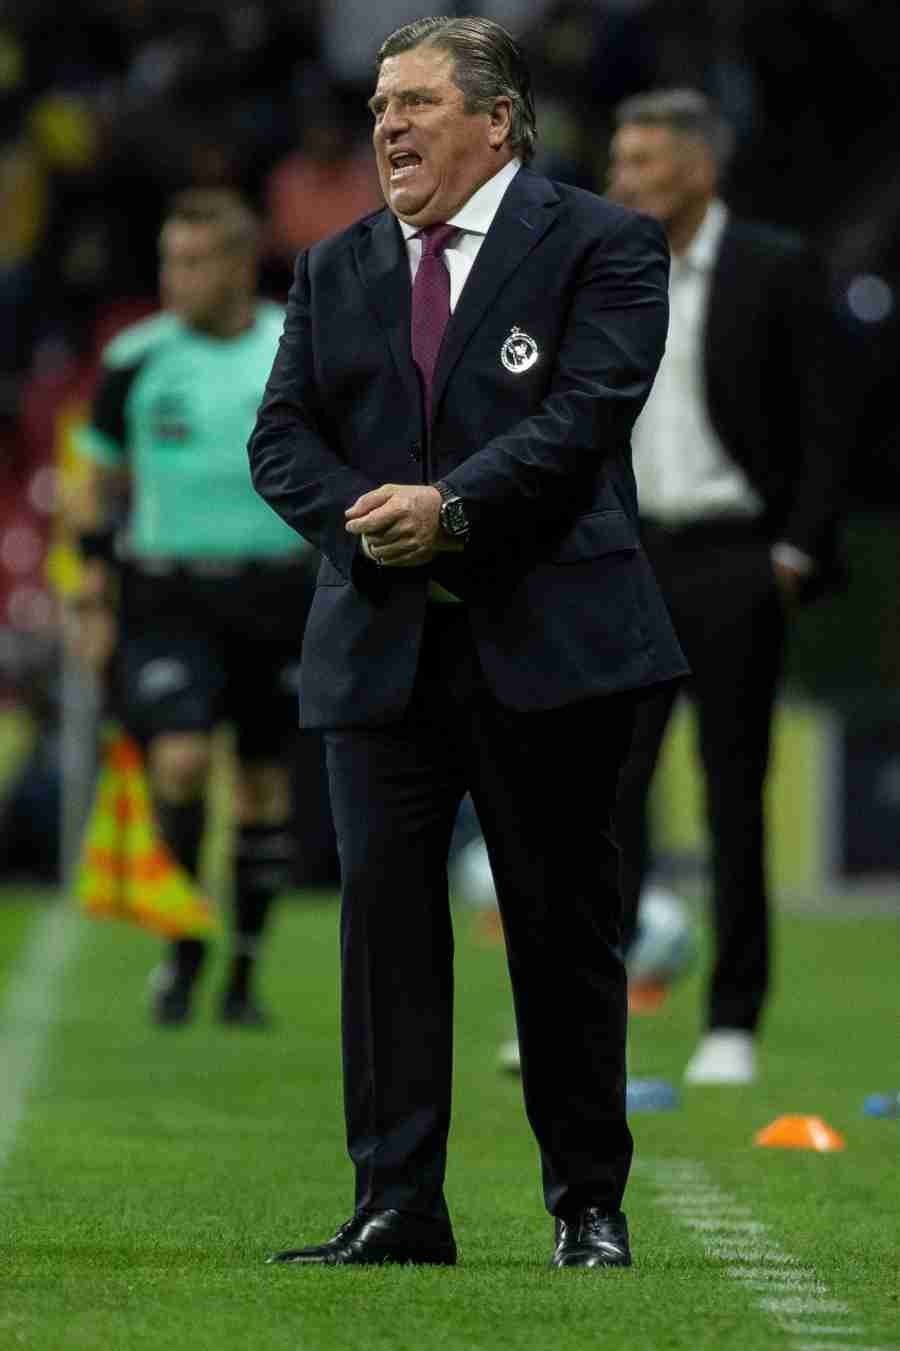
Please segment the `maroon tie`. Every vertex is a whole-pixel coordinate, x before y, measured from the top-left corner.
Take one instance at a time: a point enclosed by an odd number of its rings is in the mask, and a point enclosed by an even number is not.
[[[441,256],[450,238],[457,232],[455,227],[445,224],[436,224],[419,231],[424,245],[412,289],[411,342],[413,359],[420,373],[424,392],[426,425],[431,426],[432,381],[443,337],[450,315],[450,280],[446,265]]]

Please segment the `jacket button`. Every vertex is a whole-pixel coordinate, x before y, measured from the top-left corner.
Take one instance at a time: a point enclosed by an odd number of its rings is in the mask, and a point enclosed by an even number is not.
[[[421,461],[422,457],[422,448],[420,442],[416,441],[410,445],[410,455],[413,460],[417,462]]]

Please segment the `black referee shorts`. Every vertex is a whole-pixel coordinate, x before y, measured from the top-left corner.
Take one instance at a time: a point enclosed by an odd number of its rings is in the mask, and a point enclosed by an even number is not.
[[[157,565],[129,566],[123,578],[121,633],[113,684],[115,709],[131,732],[145,743],[164,732],[207,731],[225,721],[235,728],[239,758],[258,761],[284,759],[298,724],[297,692],[301,643],[314,588],[317,553],[297,561],[236,564]]]

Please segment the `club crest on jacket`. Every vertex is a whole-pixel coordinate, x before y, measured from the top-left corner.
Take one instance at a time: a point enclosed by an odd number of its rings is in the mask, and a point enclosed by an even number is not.
[[[501,362],[506,369],[515,374],[523,373],[532,367],[537,361],[539,357],[539,351],[537,343],[532,337],[515,325],[501,347]]]

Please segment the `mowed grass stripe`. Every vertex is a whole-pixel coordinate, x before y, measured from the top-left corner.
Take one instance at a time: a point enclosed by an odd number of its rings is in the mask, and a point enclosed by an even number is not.
[[[68,907],[56,902],[38,910],[24,935],[24,941],[6,973],[0,1000],[0,1175],[15,1147],[22,1122],[26,1115],[31,1094],[40,1083],[59,1004],[66,967],[76,954],[82,931],[78,917]]]
[[[0,891],[0,1000],[8,973],[14,969],[26,941],[28,932],[34,921],[40,918],[48,901],[53,898],[49,892],[22,892],[17,889],[13,891]]]
[[[153,939],[114,925],[85,925],[85,942],[66,979],[49,1070],[6,1172],[6,1216],[0,1295],[0,1346],[90,1348],[273,1348],[437,1348],[577,1348],[772,1347],[773,1323],[757,1306],[757,1293],[729,1280],[675,1216],[658,1210],[651,1181],[637,1172],[626,1199],[638,1264],[632,1272],[548,1273],[551,1226],[541,1207],[536,1149],[524,1119],[519,1083],[495,1072],[495,1044],[510,1032],[510,999],[501,950],[483,940],[469,912],[458,911],[457,1076],[448,1192],[460,1244],[461,1266],[454,1270],[405,1269],[302,1271],[264,1266],[269,1249],[324,1237],[351,1209],[351,1174],[343,1150],[338,1050],[337,913],[330,901],[312,900],[282,905],[267,957],[265,993],[280,1022],[276,1034],[261,1035],[225,1029],[214,1022],[221,967],[209,972],[195,1025],[174,1033],[147,1025],[143,983],[159,952]],[[640,1156],[701,1157],[717,1183],[789,1238],[796,1192],[756,1187],[760,1162],[748,1139],[770,1104],[763,1088],[722,1110],[707,1095],[685,1096],[681,1110],[633,1121]],[[664,1015],[635,1024],[631,1061],[651,1062],[674,1078],[694,1037],[698,977],[676,990]],[[804,1208],[791,1252],[824,1275],[836,1294],[861,1275],[867,1289],[885,1281],[878,1251],[850,1270],[847,1258],[820,1263]],[[875,1176],[890,1189],[886,1154],[855,1173],[817,1174],[847,1222]],[[805,1056],[794,1065],[795,1081],[813,1091],[825,1064]],[[883,929],[861,944],[888,980]],[[830,955],[847,957],[846,935],[831,925]],[[801,951],[801,933],[790,925],[784,939]],[[801,1177],[807,1201],[815,1205],[815,1186]],[[869,1337],[877,1340],[876,1322],[865,1318]],[[821,967],[805,974],[823,986]]]

